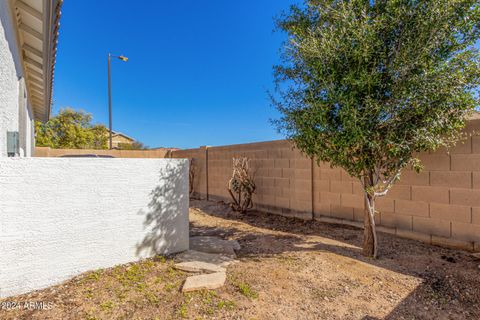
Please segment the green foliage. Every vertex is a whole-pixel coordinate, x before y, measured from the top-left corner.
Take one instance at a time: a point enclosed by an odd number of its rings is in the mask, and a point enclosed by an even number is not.
[[[132,142],[134,143],[118,143],[118,147],[116,148],[123,150],[139,150],[148,149],[148,146],[145,146],[142,142],[136,141]]]
[[[82,111],[76,111],[70,108],[60,110],[58,114],[45,123],[35,121],[35,129],[36,145],[41,146],[55,148],[90,149],[107,149],[108,133],[108,129],[103,125],[98,124],[96,125],[91,124],[92,119],[91,115]]]
[[[257,292],[247,283],[235,278],[231,278],[230,280],[233,286],[235,286],[240,293],[246,297],[250,299],[254,299],[258,298],[258,292]]]
[[[110,311],[115,306],[114,302],[113,302],[109,300],[107,301],[106,301],[100,304],[100,309],[103,311]]]
[[[188,305],[186,303],[182,303],[177,311],[178,316],[181,318],[187,318],[188,316]]]
[[[103,269],[99,269],[94,271],[93,271],[86,276],[87,279],[94,281],[98,281],[103,273],[104,270]]]
[[[233,309],[236,307],[235,302],[230,300],[221,300],[217,303],[217,307],[218,309],[222,309],[224,308],[232,310]]]
[[[273,101],[283,116],[274,123],[305,154],[319,161],[328,161],[333,166],[341,167],[364,183],[366,191],[373,196],[382,195],[399,176],[401,169],[410,164],[420,170],[420,162],[414,157],[417,152],[452,146],[462,136],[461,131],[469,115],[478,105],[478,88],[480,76],[479,54],[473,46],[479,37],[480,23],[480,6],[477,0],[354,0],[348,1],[326,0],[309,0],[302,6],[294,6],[277,20],[277,27],[289,35],[282,51],[282,63],[274,68],[278,95],[273,97]]]

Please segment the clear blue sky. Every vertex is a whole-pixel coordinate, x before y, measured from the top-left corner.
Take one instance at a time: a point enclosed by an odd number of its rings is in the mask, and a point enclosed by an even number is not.
[[[282,138],[268,121],[278,115],[271,105],[266,92],[273,87],[272,67],[278,60],[278,52],[284,35],[274,31],[274,17],[296,0],[258,0],[230,1],[224,0],[142,1],[134,2],[128,1],[68,0],[63,6],[54,85],[53,114],[63,107],[82,109],[92,114],[96,123],[108,124],[107,71],[107,53],[124,54],[130,59],[127,63],[117,60],[112,62],[113,129],[129,135],[151,147],[169,146],[184,148],[206,145],[221,145],[277,139]]]

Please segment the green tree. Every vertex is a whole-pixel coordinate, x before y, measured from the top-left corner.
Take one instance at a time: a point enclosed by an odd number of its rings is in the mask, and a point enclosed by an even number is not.
[[[283,116],[273,122],[302,152],[318,161],[328,161],[332,167],[340,167],[359,180],[364,189],[365,203],[364,234],[364,255],[377,257],[377,241],[375,227],[375,199],[385,195],[400,175],[402,169],[411,164],[417,172],[422,167],[416,153],[454,145],[461,137],[463,128],[470,113],[478,105],[479,55],[474,46],[479,37],[480,11],[478,0],[310,0],[299,6],[293,6],[276,21],[278,29],[287,33],[287,39],[282,49],[282,62],[275,67],[276,95],[272,95],[274,104]]]
[[[107,128],[102,124],[96,124],[91,127],[90,130],[91,131],[93,135],[92,146],[93,149],[108,149],[109,136],[109,132]]]
[[[35,122],[35,129],[36,145],[54,148],[90,149],[107,149],[108,133],[108,129],[103,125],[98,124],[96,125],[91,124],[92,118],[91,114],[86,113],[83,111],[76,111],[70,108],[61,109],[58,114],[45,123]]]
[[[145,146],[142,142],[138,141],[134,141],[133,143],[118,143],[118,149],[123,150],[141,150],[148,149],[148,146]]]

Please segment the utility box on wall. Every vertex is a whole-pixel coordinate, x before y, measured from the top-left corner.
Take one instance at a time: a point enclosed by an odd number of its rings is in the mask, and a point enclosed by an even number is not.
[[[19,156],[19,132],[17,131],[7,131],[7,153],[9,157],[12,157]]]

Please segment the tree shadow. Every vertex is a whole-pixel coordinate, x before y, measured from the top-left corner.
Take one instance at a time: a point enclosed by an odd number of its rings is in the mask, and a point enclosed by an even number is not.
[[[191,234],[215,235],[226,238],[236,238],[243,248],[238,252],[239,258],[267,257],[279,254],[304,251],[333,253],[401,274],[416,277],[422,282],[383,319],[433,319],[444,313],[452,313],[454,319],[471,318],[480,319],[480,280],[478,262],[466,252],[438,247],[384,233],[379,232],[380,257],[374,260],[362,255],[362,242],[363,230],[352,226],[338,225],[309,220],[308,221],[256,211],[252,211],[247,214],[240,214],[232,211],[226,205],[219,202],[191,201],[191,208],[224,220],[229,227],[213,227],[191,223]],[[239,223],[246,224],[248,229],[240,230]],[[377,319],[367,315],[363,319]]]
[[[186,250],[188,250],[188,208],[189,204],[188,185],[188,164],[187,160],[177,159],[168,159],[165,166],[161,168],[158,175],[159,179],[157,186],[150,192],[150,201],[147,207],[139,210],[139,214],[145,216],[143,224],[146,235],[136,246],[136,254],[140,257],[149,257],[156,254],[170,254]]]

